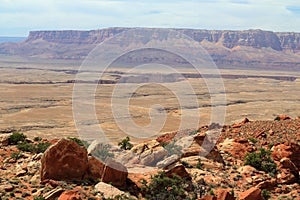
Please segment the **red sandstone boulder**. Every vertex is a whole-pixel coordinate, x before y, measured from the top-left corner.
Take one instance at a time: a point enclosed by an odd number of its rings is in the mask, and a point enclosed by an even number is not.
[[[41,170],[41,180],[49,179],[58,180],[81,180],[83,177],[88,167],[88,159],[87,152],[85,148],[80,146],[73,141],[65,139],[61,139],[55,144],[49,147],[43,155],[41,161],[42,165]]]
[[[88,159],[88,167],[85,176],[85,178],[90,178],[94,180],[96,180],[101,179],[104,172],[105,165],[98,159],[92,156],[89,156]]]
[[[217,200],[235,200],[234,196],[230,194],[228,190],[224,189],[220,189],[215,192],[217,197]]]
[[[261,195],[261,190],[258,188],[255,187],[251,188],[248,190],[244,192],[240,193],[239,198],[239,200],[264,200],[264,199]]]
[[[278,115],[275,119],[275,120],[279,120],[279,121],[291,119],[288,115],[281,114],[283,115]]]
[[[121,163],[117,162],[110,158],[107,158],[105,162],[105,166],[103,175],[102,176],[101,180],[106,183],[110,183],[115,186],[123,186],[125,185],[128,174],[127,168],[123,165]]]
[[[81,192],[79,190],[75,189],[71,190],[69,190],[64,192],[59,196],[58,200],[83,200],[85,199]]]
[[[217,200],[217,197],[210,195],[205,195],[204,197],[199,200]]]
[[[292,143],[289,145],[281,144],[277,145],[272,148],[272,158],[276,161],[281,162],[279,161],[283,158],[288,158],[290,159],[292,163],[294,163],[297,168],[300,169],[300,161],[299,157],[300,153],[300,145],[298,144]]]

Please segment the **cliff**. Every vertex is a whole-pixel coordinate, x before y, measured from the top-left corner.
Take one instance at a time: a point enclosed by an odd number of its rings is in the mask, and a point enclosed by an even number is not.
[[[217,64],[227,66],[258,66],[256,65],[297,68],[300,67],[300,33],[286,32],[281,33],[268,31],[258,30],[232,31],[228,30],[208,30],[186,29],[173,29],[187,35],[200,43],[209,53]],[[31,56],[52,59],[84,59],[87,54],[98,44],[115,35],[129,29],[130,28],[109,28],[105,29],[86,31],[67,30],[63,31],[31,31],[28,37],[24,42],[18,43],[4,43],[0,44],[0,54],[12,55]]]

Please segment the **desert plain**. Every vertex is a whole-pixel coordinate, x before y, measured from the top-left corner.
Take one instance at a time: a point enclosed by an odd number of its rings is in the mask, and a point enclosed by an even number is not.
[[[86,137],[79,134],[72,108],[73,93],[77,72],[81,63],[77,62],[28,60],[23,58],[9,57],[2,57],[0,64],[0,133],[6,133],[18,131],[32,137],[39,136],[49,138],[58,138],[74,136]],[[246,118],[253,120],[271,120],[280,114],[286,114],[294,118],[300,115],[298,109],[300,105],[300,71],[271,70],[265,68],[259,69],[219,69],[223,76],[222,80],[226,97],[226,104],[217,105],[226,108],[226,113],[221,113],[224,117],[224,124],[231,124]],[[211,98],[215,94],[211,94],[207,87],[206,82],[203,78],[189,78],[185,80],[193,87],[193,93],[185,93],[183,98],[189,99],[189,95],[197,99],[199,107],[180,107],[180,100],[171,88],[181,88],[184,81],[177,81],[160,84],[149,83],[137,88],[132,95],[128,105],[131,117],[135,124],[142,127],[149,125],[151,121],[149,113],[152,105],[160,105],[165,109],[166,119],[161,129],[155,135],[180,130],[181,115],[191,115],[188,117],[199,119],[199,127],[211,123]],[[122,117],[112,111],[112,93],[116,84],[109,84],[98,84],[95,93],[95,111],[97,118],[97,123],[85,124],[96,130],[100,127],[108,139],[115,143],[127,135],[118,125],[115,118]],[[146,138],[132,137],[133,143],[144,140]],[[112,79],[116,76],[115,71],[108,74]],[[96,74],[101,72],[83,72]],[[122,76],[119,70],[117,75]],[[150,134],[149,138],[156,137]]]

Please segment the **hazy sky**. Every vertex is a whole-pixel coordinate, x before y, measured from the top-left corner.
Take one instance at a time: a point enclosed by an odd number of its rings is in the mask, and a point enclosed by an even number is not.
[[[97,29],[108,27],[178,27],[206,29],[233,29],[237,30],[252,29],[260,29],[278,31],[295,31],[300,32],[300,0],[189,0],[103,0],[0,0],[0,35],[5,36],[27,36],[30,30],[78,29],[83,30]]]

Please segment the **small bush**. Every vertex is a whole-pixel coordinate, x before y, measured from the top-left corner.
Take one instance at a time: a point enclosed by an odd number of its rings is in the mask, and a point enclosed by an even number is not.
[[[35,147],[34,146],[33,144],[26,142],[22,142],[24,143],[19,143],[17,146],[17,148],[21,151],[30,152],[34,152]]]
[[[10,157],[16,160],[20,159],[23,155],[21,152],[12,152]]]
[[[181,164],[186,168],[193,168],[193,166],[189,164],[189,163],[185,161],[181,161]]]
[[[25,192],[23,194],[22,192],[22,197],[24,197],[24,198],[32,195],[29,194],[31,193]]]
[[[35,144],[24,142],[23,143],[19,143],[17,146],[17,148],[21,151],[30,152],[39,153],[43,153],[47,150],[46,149],[52,144],[48,142],[44,142],[36,144]]]
[[[42,138],[40,137],[34,137],[33,141],[34,140],[36,142],[38,142],[42,140]]]
[[[253,143],[254,144],[258,142],[259,141],[255,138],[249,138],[249,141]]]
[[[47,142],[43,142],[41,143],[37,143],[39,144],[35,145],[34,150],[34,152],[39,153],[44,153],[49,147],[50,145],[51,147],[51,143]]]
[[[151,181],[148,185],[146,181],[142,181],[143,185],[142,190],[146,199],[152,200],[161,199],[188,199],[188,195],[186,191],[187,185],[186,181],[180,177],[174,174],[172,178],[168,177],[164,172],[159,172],[158,174],[151,177]]]
[[[45,200],[45,198],[40,196],[41,197],[35,197],[34,200]]]
[[[190,132],[189,133],[190,137],[192,135],[196,135],[198,132],[198,130],[194,130]]]
[[[266,200],[270,199],[271,197],[270,192],[268,190],[264,189],[263,189],[261,193],[261,196]]]
[[[201,169],[203,169],[203,164],[200,157],[199,159],[198,157],[197,165],[196,163],[196,168]]]
[[[94,153],[93,151],[93,156],[94,156],[102,160],[103,161],[105,161],[106,158],[109,157],[113,158],[114,156],[114,154],[110,152],[111,146],[110,144],[102,144],[102,145],[98,147],[98,148]]]
[[[272,159],[270,155],[271,154],[270,150],[268,150],[261,148],[260,147],[259,152],[253,152],[246,155],[245,160],[245,165],[250,165],[257,169],[258,170],[264,171],[270,174],[270,175],[274,175],[275,174],[277,170],[277,166],[273,160]]]
[[[130,139],[128,136],[120,142],[119,141],[118,146],[121,148],[119,149],[125,150],[129,150],[134,146],[130,143]]]
[[[9,144],[11,145],[15,145],[19,143],[19,142],[23,142],[25,141],[27,137],[22,133],[15,132],[17,133],[12,133],[14,134],[10,135],[9,140]]]
[[[75,142],[80,146],[84,146],[86,149],[89,145],[87,144],[89,143],[83,140],[77,139],[79,138],[72,137],[68,137],[68,139],[74,141]]]
[[[175,155],[173,154],[180,155],[182,154],[181,149],[182,151],[182,147],[178,145],[174,144],[177,142],[175,140],[167,144],[164,144],[163,147],[167,150],[169,155]]]

